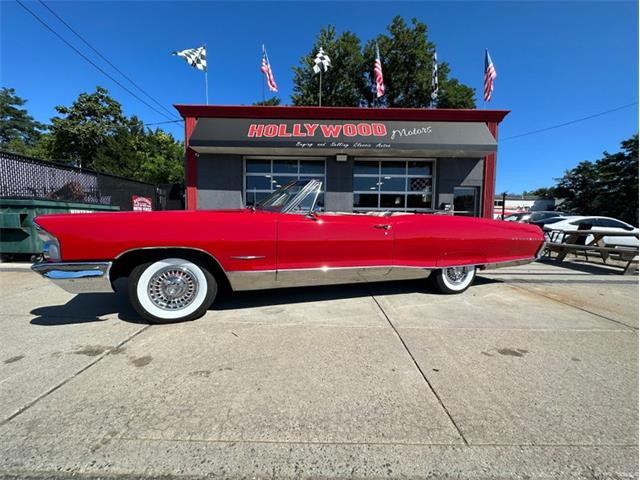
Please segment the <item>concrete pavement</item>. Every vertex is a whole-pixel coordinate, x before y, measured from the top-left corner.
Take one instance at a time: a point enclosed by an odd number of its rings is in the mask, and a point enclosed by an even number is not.
[[[203,319],[184,324],[149,326],[139,321],[122,294],[69,295],[18,265],[0,264],[0,285],[3,294],[0,327],[0,474],[9,478],[147,478],[151,477],[310,478],[638,478],[638,281],[601,268],[539,264],[482,273],[473,287],[462,295],[445,296],[432,293],[420,281],[238,293],[220,299]]]

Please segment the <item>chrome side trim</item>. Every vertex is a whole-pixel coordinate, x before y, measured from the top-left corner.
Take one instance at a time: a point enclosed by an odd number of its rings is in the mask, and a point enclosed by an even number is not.
[[[247,255],[245,256],[230,256],[231,259],[242,260],[251,260],[267,258],[265,256],[257,255]]]
[[[480,268],[483,270],[488,269],[503,268],[516,266],[528,264],[535,261],[540,257],[533,257],[535,258],[517,260],[505,261],[485,264]]]
[[[402,280],[427,278],[433,270],[465,266],[475,266],[482,270],[509,267],[527,264],[535,261],[535,258],[522,259],[488,263],[484,264],[456,265],[428,266],[377,266],[355,267],[315,268],[272,270],[238,271],[226,272],[233,291],[240,291],[305,286],[346,284],[353,283]]]
[[[78,293],[111,292],[113,291],[109,277],[109,271],[113,262],[78,262],[50,263],[46,262],[32,265],[32,270],[40,274],[68,292],[76,294]]]
[[[276,270],[259,270],[257,271],[232,271],[226,272],[227,277],[231,286],[234,291],[257,290],[264,289],[278,288],[276,281]]]
[[[417,267],[375,266],[373,267],[348,267],[292,269],[282,270],[240,271],[226,272],[233,290],[239,291],[302,286],[330,285],[413,279],[425,278],[430,275],[431,269]]]

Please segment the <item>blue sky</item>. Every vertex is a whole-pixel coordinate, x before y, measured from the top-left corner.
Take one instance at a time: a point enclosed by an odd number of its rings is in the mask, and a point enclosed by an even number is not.
[[[553,184],[553,179],[583,160],[600,158],[602,151],[618,151],[620,142],[638,131],[638,105],[593,119],[531,136],[507,139],[519,134],[595,114],[638,100],[638,3],[633,1],[581,2],[320,2],[68,2],[50,1],[48,5],[133,80],[167,107],[175,103],[204,103],[204,75],[169,52],[206,43],[208,47],[210,103],[229,104],[249,104],[262,98],[262,77],[259,71],[261,43],[266,43],[282,99],[288,104],[292,86],[292,68],[310,49],[321,25],[333,24],[339,31],[352,30],[365,42],[384,30],[396,13],[408,19],[414,16],[428,25],[429,39],[437,44],[439,60],[449,62],[454,77],[479,91],[482,83],[484,47],[489,49],[497,70],[494,98],[487,108],[512,110],[500,128],[497,191],[515,192]],[[81,91],[91,91],[99,84],[109,89],[128,114],[135,114],[148,123],[166,120],[95,70],[13,1],[0,2],[0,77],[2,86],[14,87],[19,95],[28,100],[27,109],[37,120],[46,121],[55,114],[54,105],[71,103]],[[38,2],[27,2],[27,6],[105,69],[112,72]],[[184,133],[178,124],[162,126],[180,139]]]

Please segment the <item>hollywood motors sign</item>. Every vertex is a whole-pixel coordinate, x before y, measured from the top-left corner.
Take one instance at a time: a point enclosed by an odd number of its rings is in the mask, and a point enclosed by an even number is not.
[[[447,150],[452,150],[461,154],[484,156],[485,152],[493,152],[496,148],[496,143],[486,124],[481,122],[432,122],[391,120],[380,121],[335,119],[282,119],[205,117],[198,119],[195,129],[189,140],[189,145],[195,149],[209,149],[208,153],[225,150],[236,151],[247,149],[271,148],[304,150],[311,149],[320,149],[342,154],[346,150],[417,150],[435,155]],[[257,151],[252,149],[251,154]]]
[[[363,122],[359,123],[328,124],[308,123],[253,123],[248,126],[247,138],[271,138],[275,137],[280,138],[299,138],[320,136],[326,139],[345,137],[385,137],[387,134],[387,129],[384,123],[372,123]]]

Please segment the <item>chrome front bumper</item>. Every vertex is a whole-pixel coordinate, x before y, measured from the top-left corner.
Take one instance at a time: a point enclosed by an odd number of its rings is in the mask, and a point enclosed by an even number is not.
[[[52,263],[44,262],[32,265],[32,270],[40,274],[68,292],[76,294],[78,293],[113,292],[109,276],[109,271],[113,262],[80,262]]]

